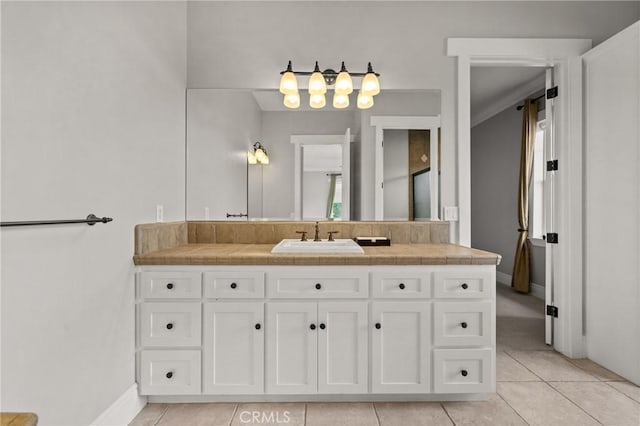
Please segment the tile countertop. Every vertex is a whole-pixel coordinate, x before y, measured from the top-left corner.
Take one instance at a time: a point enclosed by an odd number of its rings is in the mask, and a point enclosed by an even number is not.
[[[271,254],[274,244],[198,244],[192,243],[134,256],[134,264],[139,265],[444,265],[463,265],[467,264],[484,265],[498,265],[502,256],[494,253],[452,244],[394,244],[384,247],[363,247],[365,254]]]

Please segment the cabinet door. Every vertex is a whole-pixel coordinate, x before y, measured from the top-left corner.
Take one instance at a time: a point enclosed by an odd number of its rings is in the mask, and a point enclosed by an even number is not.
[[[429,391],[429,370],[430,362],[429,351],[430,335],[428,323],[430,307],[428,302],[373,302],[372,307],[372,321],[370,325],[372,336],[372,392],[377,393],[420,393]]]
[[[267,392],[277,394],[296,394],[315,393],[317,389],[317,302],[274,302],[266,304],[267,314],[266,322],[267,354]]]
[[[367,393],[367,355],[368,351],[367,336],[367,302],[318,302],[318,393]]]
[[[203,375],[204,394],[260,394],[264,392],[263,384],[264,370],[264,304],[260,302],[218,302],[204,304],[204,332]]]

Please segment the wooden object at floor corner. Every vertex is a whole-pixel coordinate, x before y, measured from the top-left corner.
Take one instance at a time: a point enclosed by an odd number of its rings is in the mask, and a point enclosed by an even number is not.
[[[36,426],[38,422],[38,418],[36,414],[32,413],[3,412],[0,412],[0,426]]]

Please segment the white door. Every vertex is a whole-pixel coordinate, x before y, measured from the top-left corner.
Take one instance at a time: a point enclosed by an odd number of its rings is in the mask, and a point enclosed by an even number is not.
[[[318,393],[367,393],[367,358],[368,354],[367,333],[367,302],[318,302]]]
[[[373,302],[370,327],[372,338],[372,392],[377,393],[421,393],[429,391],[429,383],[430,355],[428,348],[430,340],[429,319],[430,308],[428,302],[415,302],[400,301],[396,302]]]
[[[267,371],[267,392],[278,394],[298,394],[317,393],[317,302],[271,302],[266,305],[267,315],[266,319]]]
[[[204,304],[204,326],[203,385],[205,394],[262,394],[264,390],[263,382],[264,374],[264,304],[260,302],[217,302]]]
[[[550,161],[556,160],[557,156],[555,144],[555,135],[554,112],[555,103],[554,99],[545,95],[545,111],[544,150],[545,167],[544,192],[544,214],[545,256],[545,305],[555,306],[554,301],[554,263],[557,258],[555,251],[556,247],[555,243],[550,243],[546,238],[546,234],[557,232],[555,229],[555,209],[554,205],[556,192],[556,171],[550,170],[546,165]],[[554,315],[545,315],[545,343],[549,345],[553,346],[554,342]],[[545,78],[545,93],[552,89],[555,85],[553,68],[547,68]]]
[[[584,71],[585,189],[584,251],[587,355],[592,360],[640,385],[640,271],[638,267],[640,256],[640,129],[638,125],[640,114],[640,21],[585,54],[583,58]]]

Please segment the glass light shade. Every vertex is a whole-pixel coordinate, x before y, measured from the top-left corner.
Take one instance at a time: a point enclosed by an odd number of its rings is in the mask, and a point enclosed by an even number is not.
[[[268,165],[269,163],[269,159],[268,155],[265,154],[265,158],[264,159],[261,163],[263,165]]]
[[[247,158],[248,164],[257,164],[257,160],[254,154],[250,151],[248,151],[247,154]]]
[[[345,71],[341,71],[338,75],[335,82],[335,93],[347,95],[353,92],[353,86],[351,77],[349,73]]]
[[[264,150],[260,148],[257,148],[255,151],[255,157],[258,162],[264,164],[264,163],[268,157],[267,156]]]
[[[380,88],[379,83],[377,76],[373,73],[368,73],[363,77],[361,92],[364,94],[372,96],[376,95],[380,92]]]
[[[299,107],[300,105],[300,99],[299,92],[297,91],[292,93],[286,94],[284,96],[284,104],[287,108],[291,108],[294,109]]]
[[[374,104],[373,96],[366,94],[361,91],[358,93],[357,100],[357,104],[358,108],[362,109],[366,109],[371,108]]]
[[[334,94],[333,101],[333,107],[338,109],[342,109],[348,107],[349,105],[349,96],[346,94],[341,94],[336,91]]]
[[[325,94],[312,94],[310,97],[310,107],[313,108],[317,109],[318,108],[323,108],[326,104]]]
[[[309,94],[314,95],[322,95],[327,92],[326,83],[324,77],[321,72],[314,72],[311,76],[309,80]]]
[[[298,86],[296,77],[293,72],[285,72],[281,78],[279,91],[284,94],[290,94],[298,92]]]

